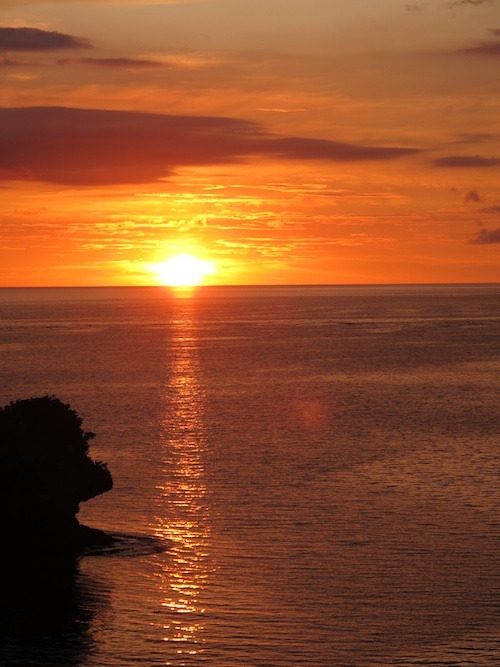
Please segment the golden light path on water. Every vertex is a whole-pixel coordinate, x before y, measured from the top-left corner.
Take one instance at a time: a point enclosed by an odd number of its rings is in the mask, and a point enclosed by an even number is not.
[[[166,355],[167,379],[165,390],[165,417],[163,425],[163,461],[162,478],[156,486],[160,494],[159,507],[165,511],[156,517],[155,533],[159,537],[171,541],[170,558],[161,564],[157,583],[162,595],[161,614],[164,641],[175,643],[176,665],[185,665],[202,651],[204,622],[204,611],[201,594],[214,567],[210,555],[211,538],[209,509],[206,500],[206,487],[204,481],[203,455],[206,448],[206,438],[203,419],[204,399],[199,380],[200,369],[197,353],[196,326],[194,315],[194,303],[188,292],[174,295],[172,334]],[[166,665],[174,664],[167,660]]]

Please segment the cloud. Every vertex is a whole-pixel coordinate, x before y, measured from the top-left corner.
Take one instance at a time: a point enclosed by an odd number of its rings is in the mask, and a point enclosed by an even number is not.
[[[17,7],[21,5],[46,4],[48,0],[0,0],[0,7]],[[162,4],[160,5],[177,4],[190,4],[202,2],[210,2],[213,0],[147,0],[148,5]],[[135,5],[140,4],[141,0],[86,0],[86,4],[108,4],[131,5]],[[83,0],[51,0],[51,4],[70,4],[81,3]]]
[[[265,112],[276,113],[280,113],[284,114],[293,113],[303,112],[306,110],[303,108],[270,108],[262,107],[260,108],[256,108],[256,111]]]
[[[416,152],[416,149],[384,147],[373,147],[316,139],[288,138],[282,138],[271,141],[266,144],[267,151],[281,157],[289,157],[312,160],[330,160],[346,162],[357,161],[389,159]]]
[[[464,198],[465,202],[480,202],[481,198],[479,194],[476,190],[472,190],[466,194]]]
[[[5,68],[10,67],[19,67],[31,65],[32,64],[25,63],[18,61],[13,60],[6,58],[2,58],[4,59],[0,59],[0,68],[5,67]]]
[[[490,140],[494,140],[496,141],[499,137],[499,135],[491,133],[463,133],[458,136],[458,140],[453,143],[467,143],[471,144],[478,143],[482,143]]]
[[[452,7],[470,5],[476,6],[488,3],[489,4],[494,4],[496,0],[453,0],[455,1],[451,2],[449,6]]]
[[[483,209],[480,210],[483,210],[485,212],[497,214],[500,214],[500,205],[492,205],[494,206],[487,207]]]
[[[463,54],[479,55],[494,56],[500,56],[500,42],[484,42],[472,47],[459,49],[454,53]]]
[[[120,69],[141,68],[164,68],[195,70],[210,67],[225,62],[221,59],[212,55],[188,54],[167,55],[163,54],[147,54],[137,58],[99,58],[95,57],[77,58],[61,58],[56,61],[60,65],[70,65],[77,64]]]
[[[0,108],[0,180],[31,180],[74,185],[100,185],[153,182],[171,175],[178,167],[240,162],[248,157],[273,157],[343,162],[392,159],[415,153],[419,149],[392,147],[366,146],[324,140],[277,136],[269,133],[259,124],[241,119],[216,117],[190,116],[58,107],[29,107],[25,108]]]
[[[488,41],[486,42],[481,42],[472,46],[462,48],[454,51],[455,54],[496,56],[500,56],[500,41]],[[496,36],[500,36],[500,29],[491,29],[488,31],[492,33]]]
[[[500,228],[492,229],[482,228],[478,234],[475,238],[469,240],[469,244],[484,245],[495,244],[500,243]]]
[[[436,159],[433,163],[434,166],[441,167],[464,168],[483,168],[500,166],[500,158],[490,158],[477,155],[465,156],[456,156],[452,155]]]
[[[8,27],[0,27],[0,52],[23,51],[51,51],[67,49],[90,48],[91,44],[88,40],[55,31],[47,31],[35,28],[19,27],[20,28]]]
[[[88,58],[66,59],[58,59],[57,63],[63,65],[80,64],[122,69],[135,68],[156,68],[165,66],[161,62],[147,59],[121,58]]]
[[[157,53],[145,54],[147,58],[161,63],[166,66],[178,69],[195,70],[199,70],[212,67],[223,64],[228,62],[219,54],[203,53],[195,53],[187,52],[174,54]]]

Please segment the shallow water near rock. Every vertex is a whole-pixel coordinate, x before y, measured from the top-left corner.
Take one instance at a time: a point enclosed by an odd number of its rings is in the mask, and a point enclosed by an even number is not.
[[[109,557],[113,556],[118,557],[136,557],[149,555],[166,551],[171,545],[170,541],[163,540],[149,536],[141,535],[128,535],[121,533],[109,534],[113,541],[108,544],[98,544],[85,547],[81,555],[83,557]]]

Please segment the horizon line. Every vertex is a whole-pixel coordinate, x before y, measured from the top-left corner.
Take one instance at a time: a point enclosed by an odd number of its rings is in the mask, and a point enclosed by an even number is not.
[[[500,285],[500,281],[478,281],[476,282],[405,282],[383,283],[291,283],[287,284],[279,283],[255,283],[241,284],[203,284],[192,286],[175,286],[154,284],[148,285],[118,285],[114,284],[106,285],[10,285],[0,286],[0,290],[7,289],[110,289],[108,288],[129,289],[152,288],[181,290],[185,289],[194,290],[198,289],[227,288],[259,288],[280,287],[284,288],[295,287],[362,287],[417,286],[455,286],[478,285]]]

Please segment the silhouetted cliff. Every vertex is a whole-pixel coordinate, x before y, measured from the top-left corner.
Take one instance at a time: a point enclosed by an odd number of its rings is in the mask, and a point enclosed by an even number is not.
[[[77,553],[86,545],[112,541],[111,537],[100,531],[81,526],[76,517],[80,503],[111,489],[113,484],[111,475],[105,463],[90,459],[88,441],[94,437],[93,433],[84,431],[81,427],[82,421],[75,411],[55,397],[45,396],[12,402],[0,409],[0,526],[4,556],[26,549],[38,554],[55,553]]]

